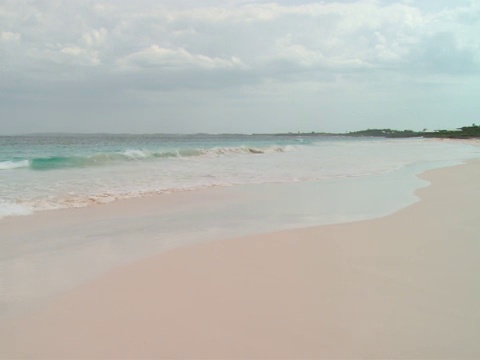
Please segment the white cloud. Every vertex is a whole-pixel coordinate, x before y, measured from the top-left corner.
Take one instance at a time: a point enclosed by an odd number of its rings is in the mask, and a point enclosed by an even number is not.
[[[0,38],[1,42],[6,43],[19,43],[21,38],[21,35],[18,33],[6,31],[2,31],[0,34]]]
[[[270,61],[274,62],[280,60],[284,60],[302,68],[324,70],[349,69],[355,69],[372,66],[369,63],[355,56],[346,57],[330,55],[331,56],[326,56],[319,50],[308,49],[305,45],[292,43],[292,39],[289,33],[285,38],[277,40],[274,54],[271,58]]]
[[[98,52],[88,49],[76,46],[68,46],[61,49],[59,53],[66,55],[66,61],[72,62],[81,65],[99,65],[101,61],[100,61],[99,57]],[[65,61],[65,57],[61,60]]]
[[[243,67],[241,60],[235,57],[228,59],[223,59],[216,57],[210,57],[199,54],[192,54],[184,49],[180,48],[174,49],[164,48],[157,45],[153,45],[149,47],[128,55],[118,60],[118,64],[122,70],[137,70],[155,67],[167,70],[178,70],[195,67],[205,69],[218,69],[239,67]]]
[[[83,33],[82,38],[85,44],[90,47],[98,47],[104,45],[106,41],[108,32],[105,28],[104,28],[97,29],[92,29],[87,31]]]
[[[1,4],[0,21],[11,24],[11,29],[1,32],[2,42],[20,42],[20,30],[26,34],[22,39],[22,47],[16,55],[20,72],[28,74],[29,64],[38,70],[38,59],[54,58],[55,64],[64,61],[66,66],[71,66],[74,59],[79,64],[104,65],[107,72],[116,68],[124,69],[187,69],[210,70],[230,68],[249,69],[262,79],[262,72],[272,64],[285,63],[285,71],[294,71],[298,67],[316,71],[330,70],[340,72],[344,69],[364,67],[372,70],[388,68],[403,71],[415,66],[414,61],[429,61],[426,57],[419,58],[420,47],[437,38],[436,34],[447,32],[456,40],[450,44],[466,50],[461,56],[471,56],[476,63],[480,50],[479,25],[468,17],[471,12],[478,13],[480,7],[472,2],[469,6],[452,7],[436,12],[429,12],[416,6],[414,2],[383,4],[379,1],[363,0],[347,3],[334,1],[294,5],[230,2],[225,5],[193,6],[188,7],[162,6],[153,1],[144,1],[136,6],[130,3],[106,1],[94,2],[86,0],[53,6],[52,0],[34,3],[24,0]],[[51,55],[56,51],[66,56],[60,57]],[[431,67],[432,71],[441,71],[440,67]],[[444,55],[435,53],[436,58]]]
[[[335,93],[331,89],[337,86],[337,94],[365,95],[365,104],[378,98],[380,93],[389,93],[404,99],[417,92],[433,93],[457,95],[462,89],[461,84],[478,81],[480,65],[480,3],[473,1],[426,0],[421,2],[400,0],[328,0],[303,3],[299,0],[280,0],[276,3],[265,0],[206,0],[201,2],[190,0],[139,0],[135,1],[117,0],[36,1],[17,0],[0,2],[0,111],[14,103],[10,97],[52,97],[74,102],[80,91],[82,98],[95,98],[101,103],[105,96],[118,96],[117,102],[124,104],[134,100],[129,96],[135,92],[137,101],[154,104],[161,97],[164,102],[179,105],[173,92],[207,93],[219,100],[226,91],[251,101],[251,114],[266,112],[265,107],[277,103],[274,88],[282,88],[282,99],[300,99],[292,95],[304,91],[311,94],[312,103],[303,106],[314,109],[319,103],[315,93]],[[334,110],[335,100],[331,97],[325,107]],[[260,105],[257,99],[270,98]]]

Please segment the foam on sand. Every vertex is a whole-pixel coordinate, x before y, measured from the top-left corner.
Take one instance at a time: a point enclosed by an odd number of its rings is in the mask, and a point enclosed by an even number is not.
[[[4,217],[11,216],[17,216],[28,215],[33,213],[33,209],[27,206],[13,203],[0,200],[0,220]]]

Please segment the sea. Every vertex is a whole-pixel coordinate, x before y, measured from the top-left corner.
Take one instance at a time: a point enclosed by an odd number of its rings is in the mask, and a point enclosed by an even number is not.
[[[247,235],[312,226],[370,219],[390,214],[417,201],[415,190],[430,185],[416,175],[427,170],[460,164],[470,159],[480,158],[480,148],[467,141],[436,140],[419,138],[399,139],[309,136],[295,135],[180,135],[44,134],[17,136],[0,136],[0,319],[28,311],[56,296],[119,266],[181,246],[209,241],[222,241]]]
[[[212,187],[225,187],[248,184],[284,183],[322,181],[346,178],[373,177],[390,173],[402,176],[406,169],[414,168],[419,171],[461,162],[480,155],[478,148],[461,142],[437,141],[418,139],[386,139],[370,138],[262,135],[122,135],[100,134],[87,135],[63,134],[46,135],[0,136],[0,217],[27,215],[34,212],[76,207],[83,207],[125,199],[175,192],[190,191]]]

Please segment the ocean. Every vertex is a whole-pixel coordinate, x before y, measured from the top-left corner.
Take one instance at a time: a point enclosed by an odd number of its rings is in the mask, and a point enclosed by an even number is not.
[[[298,136],[240,135],[99,135],[45,135],[0,137],[0,318],[25,311],[115,267],[180,246],[280,230],[369,219],[390,214],[417,201],[414,191],[429,184],[415,176],[426,170],[457,164],[480,157],[480,147],[461,141]]]
[[[439,167],[479,156],[478,148],[457,142],[446,142],[416,139],[387,140],[383,139],[335,137],[247,135],[122,135],[97,134],[93,135],[52,135],[0,136],[0,217],[27,215],[34,212],[74,207],[82,207],[124,199],[212,187],[222,187],[246,184],[258,184],[321,181],[351,177],[370,177],[390,173],[401,174],[406,168],[414,166],[421,170],[433,167]]]

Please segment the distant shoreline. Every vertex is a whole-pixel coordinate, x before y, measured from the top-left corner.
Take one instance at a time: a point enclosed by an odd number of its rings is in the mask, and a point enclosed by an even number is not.
[[[453,130],[421,131],[419,132],[411,130],[376,129],[370,129],[344,133],[326,133],[322,132],[318,133],[317,132],[305,133],[280,133],[274,135],[283,136],[321,136],[330,137],[334,136],[353,137],[370,137],[393,138],[436,138],[459,139],[469,139],[480,138],[480,127],[474,124],[471,126],[466,126]]]
[[[64,133],[62,132],[34,133],[0,135],[1,136],[87,136],[190,136],[194,137],[199,136],[213,137],[220,136],[275,136],[296,137],[300,136],[311,137],[368,137],[391,138],[429,138],[462,139],[473,139],[480,138],[480,126],[474,124],[470,126],[466,126],[453,130],[418,131],[410,130],[380,129],[370,129],[341,133],[317,132],[316,131],[308,132],[268,133],[253,133],[249,134],[235,133],[217,133],[219,134],[205,133],[182,134],[176,133],[140,133],[136,134],[128,133],[106,133],[102,132],[96,133]]]

